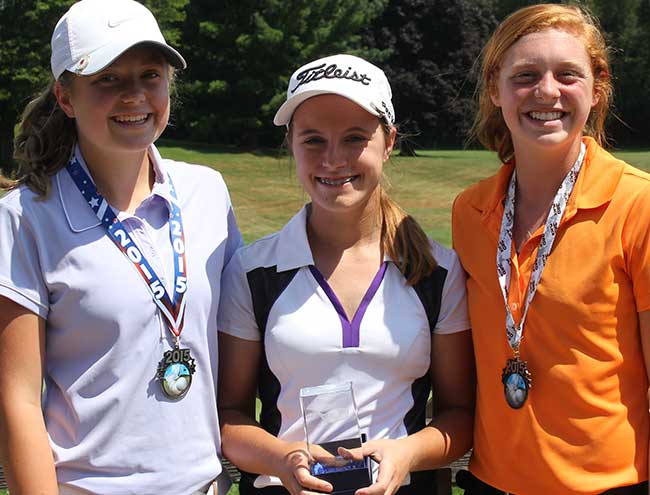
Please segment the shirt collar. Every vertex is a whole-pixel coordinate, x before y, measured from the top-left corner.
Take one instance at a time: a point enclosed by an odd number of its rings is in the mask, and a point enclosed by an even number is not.
[[[82,232],[93,228],[102,224],[92,210],[86,203],[82,195],[68,173],[65,166],[55,176],[59,198],[67,221],[71,230],[76,233]],[[173,200],[170,190],[170,186],[167,171],[163,160],[154,145],[150,145],[148,152],[154,168],[155,180],[151,195],[161,196],[168,204]],[[78,145],[76,145],[74,153],[83,169],[90,175],[88,168]]]
[[[303,206],[299,212],[281,229],[276,249],[277,271],[282,272],[315,264],[309,243],[307,233],[307,224],[309,213],[309,204]],[[394,262],[387,254],[384,254],[384,262]]]
[[[610,201],[615,191],[624,170],[624,163],[615,158],[596,143],[592,137],[582,137],[586,147],[586,152],[583,164],[564,216],[566,218],[577,210],[582,209],[596,208]],[[489,223],[495,222],[499,227],[503,210],[503,203],[510,178],[514,168],[514,163],[505,163],[495,175],[483,181],[485,187],[481,187],[471,201],[472,206],[481,212],[482,219]],[[490,220],[496,217],[499,219]]]
[[[313,257],[307,235],[308,205],[304,205],[300,211],[281,229],[278,235],[278,242],[276,246],[277,272],[287,271],[305,266],[314,265]]]

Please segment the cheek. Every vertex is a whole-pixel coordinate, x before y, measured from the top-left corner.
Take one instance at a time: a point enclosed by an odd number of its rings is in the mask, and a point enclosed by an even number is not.
[[[293,147],[293,156],[295,164],[296,176],[303,187],[307,185],[309,175],[311,166],[310,168],[308,157],[308,154],[303,151],[302,149]]]

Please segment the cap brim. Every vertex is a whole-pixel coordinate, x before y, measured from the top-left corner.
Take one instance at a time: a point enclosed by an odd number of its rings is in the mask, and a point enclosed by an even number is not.
[[[113,42],[97,49],[86,57],[81,59],[76,63],[65,69],[79,75],[91,75],[101,71],[110,65],[126,51],[135,46],[142,44],[146,44],[151,45],[160,50],[171,65],[178,69],[185,69],[187,64],[183,57],[174,49],[166,44],[156,40],[131,40],[127,39],[117,43]]]
[[[290,98],[279,108],[274,117],[273,123],[277,126],[289,125],[293,114],[299,105],[311,97],[327,94],[334,94],[344,97],[357,104],[373,115],[380,117],[381,113],[371,106],[370,102],[365,100],[352,98],[347,94],[328,89],[316,89],[314,90],[304,91]]]

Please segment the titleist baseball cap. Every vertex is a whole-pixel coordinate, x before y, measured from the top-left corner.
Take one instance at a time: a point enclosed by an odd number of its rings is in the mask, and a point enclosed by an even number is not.
[[[392,125],[395,121],[395,117],[392,101],[392,93],[389,82],[381,69],[359,57],[345,54],[339,54],[319,59],[304,65],[295,71],[291,77],[287,91],[287,99],[277,112],[274,118],[275,126],[288,125],[296,108],[304,101],[314,96],[325,94],[336,94],[347,98],[359,105],[370,113],[386,120]]]
[[[151,43],[159,47],[172,66],[181,69],[186,68],[186,62],[178,52],[167,44],[152,13],[143,5],[134,0],[82,0],[72,5],[68,11],[61,17],[54,30],[51,41],[51,69],[56,80],[67,70],[79,75],[92,75],[104,69],[128,49],[140,43]]]

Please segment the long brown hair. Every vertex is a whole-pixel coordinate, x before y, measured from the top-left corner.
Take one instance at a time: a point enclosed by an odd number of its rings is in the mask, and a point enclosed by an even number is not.
[[[26,106],[21,119],[18,132],[14,142],[14,157],[19,164],[18,178],[14,180],[0,179],[0,188],[7,190],[12,189],[24,184],[42,198],[47,196],[51,187],[51,177],[65,166],[71,155],[77,136],[74,120],[68,117],[59,106],[54,93],[54,87],[56,82],[52,79],[44,90]],[[58,83],[67,88],[71,85],[74,75],[68,72],[64,72],[59,79]]]
[[[502,116],[500,109],[494,105],[490,96],[495,91],[501,65],[509,48],[525,35],[550,29],[562,30],[574,35],[583,41],[591,62],[591,67],[594,78],[594,94],[598,96],[598,101],[591,111],[584,132],[593,137],[602,147],[607,144],[604,126],[611,102],[613,93],[607,47],[597,20],[586,9],[573,5],[539,4],[523,8],[514,12],[499,25],[483,49],[481,71],[477,91],[479,108],[469,138],[477,138],[486,148],[497,152],[502,162],[509,162],[514,156],[514,149],[510,133]]]
[[[388,255],[395,263],[402,274],[406,276],[408,285],[414,285],[431,274],[437,266],[437,262],[432,254],[430,242],[426,234],[416,220],[402,209],[387,193],[385,186],[379,184],[379,210],[381,218],[381,248],[384,254]],[[387,139],[396,127],[382,119],[380,121],[385,139]],[[291,153],[292,124],[290,122],[285,139],[285,144]]]

